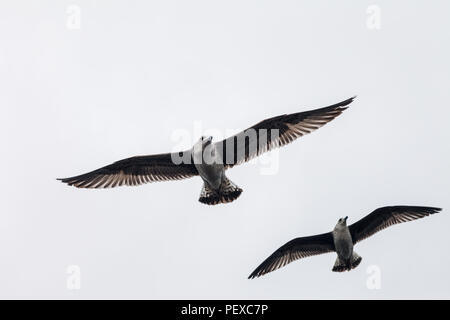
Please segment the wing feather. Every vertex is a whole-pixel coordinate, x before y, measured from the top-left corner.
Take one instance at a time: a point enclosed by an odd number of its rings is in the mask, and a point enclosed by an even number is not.
[[[255,278],[280,268],[298,259],[329,252],[335,251],[333,237],[331,233],[323,234],[312,236],[293,239],[278,249],[264,261],[250,274],[249,279]]]
[[[80,188],[112,188],[125,185],[130,186],[134,186],[157,181],[179,180],[199,175],[191,159],[190,163],[181,162],[180,164],[174,164],[175,155],[180,159],[187,156],[190,159],[190,151],[186,151],[175,154],[167,153],[163,154],[144,156],[137,156],[121,160],[109,165],[85,174],[67,178],[57,179],[66,184]]]
[[[264,120],[249,128],[235,135],[216,143],[217,148],[222,155],[223,162],[226,168],[230,168],[238,164],[248,161],[261,154],[269,151],[277,147],[283,146],[321,127],[340,115],[355,98],[354,97],[330,106],[309,111],[278,116]],[[278,135],[273,130],[278,130]]]
[[[440,208],[415,206],[390,206],[377,209],[365,217],[353,224],[349,226],[349,228],[354,244],[369,237],[378,232],[390,226],[401,223],[419,219],[438,212],[442,210]]]

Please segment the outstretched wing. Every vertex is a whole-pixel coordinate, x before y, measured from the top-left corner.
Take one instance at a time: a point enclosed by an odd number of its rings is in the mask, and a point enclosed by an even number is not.
[[[332,233],[321,234],[313,236],[297,238],[288,242],[277,250],[263,262],[250,274],[249,279],[255,278],[280,268],[288,264],[293,261],[310,256],[317,255],[324,253],[335,251],[335,248]]]
[[[421,218],[441,211],[441,208],[414,206],[390,206],[377,209],[365,217],[353,224],[349,226],[349,228],[354,244],[369,237],[377,232],[395,224],[406,222]]]
[[[355,97],[346,100],[330,106],[314,110],[309,111],[283,115],[264,120],[253,126],[235,135],[216,143],[217,148],[221,153],[223,162],[226,168],[248,161],[257,156],[263,153],[271,150],[279,146],[283,146],[306,134],[307,134],[321,127],[341,114],[354,99]],[[273,130],[277,130],[278,134]]]
[[[144,156],[137,156],[121,160],[109,165],[88,173],[68,178],[58,179],[67,184],[80,188],[111,188],[124,185],[133,186],[158,181],[178,180],[198,175],[198,173],[192,161],[174,161],[182,163],[178,164],[174,163],[173,159],[181,159],[186,156],[191,160],[190,151],[173,154],[169,153],[163,154]]]

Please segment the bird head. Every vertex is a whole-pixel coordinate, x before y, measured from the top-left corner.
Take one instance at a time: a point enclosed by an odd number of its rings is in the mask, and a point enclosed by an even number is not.
[[[337,223],[336,227],[340,226],[344,226],[348,225],[346,224],[348,217],[347,215],[346,217],[340,218]]]
[[[211,136],[201,136],[199,140],[199,144],[200,142],[203,147],[204,147],[208,145],[212,142],[213,137]]]

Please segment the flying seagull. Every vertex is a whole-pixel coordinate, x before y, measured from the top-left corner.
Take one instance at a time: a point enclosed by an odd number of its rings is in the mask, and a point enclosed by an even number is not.
[[[68,178],[58,179],[69,185],[81,188],[111,188],[124,185],[133,186],[158,181],[179,180],[199,175],[204,182],[199,201],[205,204],[211,205],[230,202],[238,198],[243,190],[226,177],[225,170],[251,159],[274,148],[288,144],[296,139],[317,129],[340,115],[355,98],[355,97],[346,100],[330,106],[309,111],[282,115],[264,120],[245,130],[220,142],[212,143],[212,137],[201,137],[191,149],[180,152],[141,156],[137,156],[121,160],[91,172]]]
[[[338,272],[349,271],[357,267],[362,259],[353,249],[355,244],[392,225],[417,219],[439,212],[441,208],[413,206],[391,206],[379,208],[357,222],[348,227],[346,222],[348,217],[340,218],[332,232],[306,237],[297,238],[290,241],[277,250],[262,263],[250,274],[249,279],[255,278],[280,268],[295,260],[310,256],[317,255],[329,252],[337,252],[337,258],[331,271]]]

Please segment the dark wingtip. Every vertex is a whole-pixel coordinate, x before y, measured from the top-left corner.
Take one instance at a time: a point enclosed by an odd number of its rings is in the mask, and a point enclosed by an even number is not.
[[[319,109],[317,110],[332,110],[342,112],[349,108],[349,104],[350,104],[355,100],[357,96],[353,96],[353,97],[347,99],[330,106]],[[315,111],[317,111],[316,109]]]
[[[256,272],[253,272],[253,273],[249,275],[247,279],[254,279],[258,277],[259,276],[254,273]]]
[[[442,208],[436,207],[419,207],[418,210],[419,208],[422,212],[430,214],[434,214],[439,212],[442,211]]]
[[[255,279],[260,277],[266,274],[268,272],[264,272],[261,268],[261,265],[253,271],[248,277],[248,279]]]
[[[70,186],[73,186],[76,181],[75,182],[73,178],[56,178],[56,180],[61,182],[62,183],[66,184]]]
[[[342,107],[344,107],[344,106],[346,107],[341,109],[347,109],[349,104],[353,102],[357,97],[356,95],[346,100],[342,101],[339,105]]]

